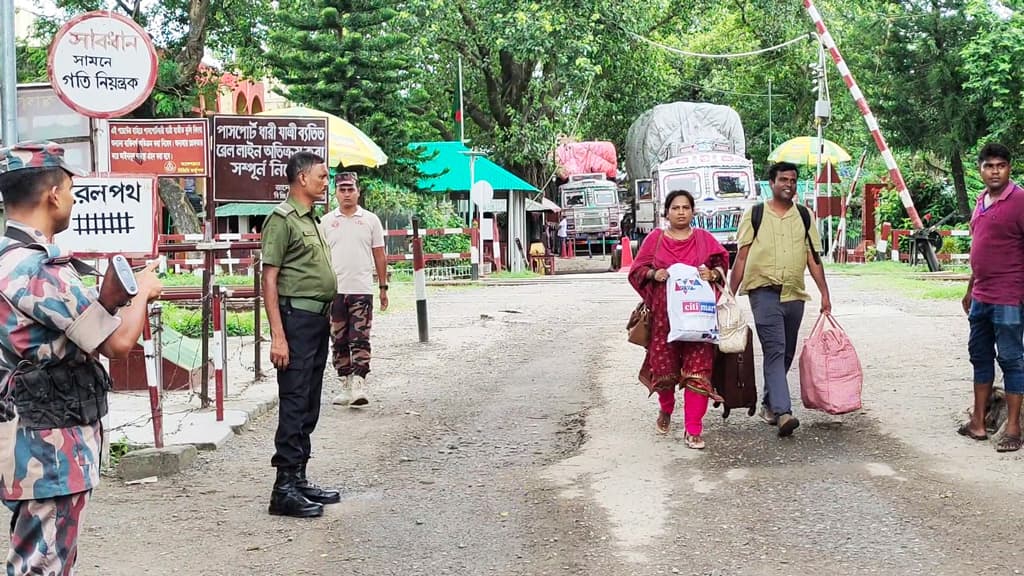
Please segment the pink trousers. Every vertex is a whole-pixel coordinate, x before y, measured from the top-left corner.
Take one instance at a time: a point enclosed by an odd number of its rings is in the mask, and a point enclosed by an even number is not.
[[[684,388],[683,395],[685,431],[692,436],[698,436],[702,434],[702,420],[707,411],[709,401],[709,397]],[[658,390],[661,411],[669,414],[673,414],[675,403],[675,391],[671,389],[667,390]]]

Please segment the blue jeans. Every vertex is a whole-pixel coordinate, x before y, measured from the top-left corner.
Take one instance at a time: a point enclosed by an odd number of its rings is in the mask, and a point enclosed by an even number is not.
[[[973,300],[969,311],[970,333],[968,346],[970,361],[974,369],[974,384],[992,384],[995,379],[994,361],[998,361],[1004,376],[1004,387],[1007,393],[1024,394],[1024,327],[1020,305],[1009,305],[989,304]]]

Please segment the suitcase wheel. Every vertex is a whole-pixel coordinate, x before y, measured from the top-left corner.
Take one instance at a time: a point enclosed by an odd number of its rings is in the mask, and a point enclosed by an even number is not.
[[[748,416],[754,416],[756,412],[756,406],[750,406],[748,410]]]
[[[730,408],[726,407],[725,407],[723,411],[723,416],[722,414],[723,419],[729,418],[728,417],[730,413]]]

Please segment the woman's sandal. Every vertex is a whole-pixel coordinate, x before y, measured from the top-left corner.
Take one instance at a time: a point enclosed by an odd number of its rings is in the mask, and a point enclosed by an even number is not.
[[[683,436],[688,448],[698,450],[703,450],[705,447],[705,443],[701,436],[697,436],[691,435],[687,433]]]
[[[659,415],[656,424],[656,429],[659,434],[668,434],[670,430],[671,415],[667,413],[659,411]]]
[[[1014,452],[1020,450],[1022,446],[1022,438],[1018,436],[1004,436],[999,442],[996,447],[996,452]]]

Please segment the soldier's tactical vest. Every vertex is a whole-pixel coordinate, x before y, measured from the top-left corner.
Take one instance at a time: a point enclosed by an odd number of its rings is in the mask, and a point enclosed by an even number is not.
[[[104,366],[94,356],[87,356],[83,359],[75,359],[70,355],[61,360],[42,366],[26,360],[19,361],[7,385],[7,389],[0,400],[0,420],[7,421],[13,419],[15,408],[22,427],[34,429],[62,428],[92,424],[100,420],[108,411],[107,392],[112,389],[112,382]],[[8,227],[4,235],[16,241],[0,251],[0,257],[15,248],[26,247],[43,250],[29,235],[16,228]],[[72,265],[82,274],[96,273],[89,265],[75,259],[68,259],[68,263]]]

